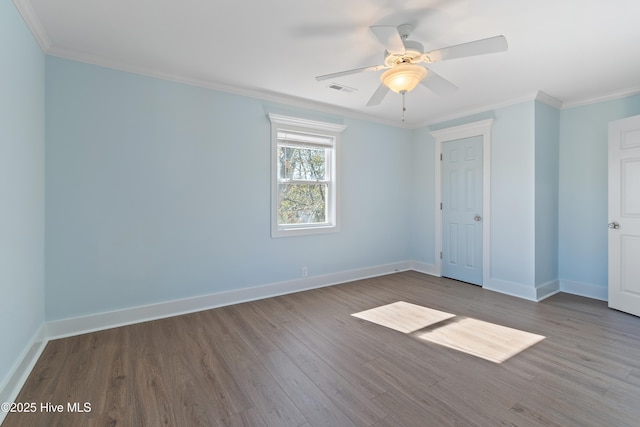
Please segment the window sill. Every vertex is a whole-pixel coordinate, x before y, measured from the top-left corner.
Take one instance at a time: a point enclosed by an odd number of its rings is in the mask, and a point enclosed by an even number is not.
[[[297,227],[272,229],[271,237],[275,238],[284,237],[302,236],[335,233],[339,232],[339,227],[336,225],[328,225],[324,226],[315,226],[307,227],[301,226]]]

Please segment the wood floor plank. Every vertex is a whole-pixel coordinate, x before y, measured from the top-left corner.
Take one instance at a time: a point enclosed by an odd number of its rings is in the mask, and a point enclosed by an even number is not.
[[[353,423],[357,425],[369,426],[386,417],[386,413],[379,408],[365,393],[361,392],[357,384],[352,384],[342,375],[334,369],[302,342],[285,329],[271,335],[277,344],[309,379],[332,400],[335,405],[350,418]]]
[[[560,416],[552,411],[538,410],[534,408],[531,408],[520,402],[518,402],[511,408],[510,419],[514,426],[523,427],[527,426],[536,427],[562,427],[579,426],[580,424],[575,419]]]
[[[265,423],[269,426],[298,426],[307,421],[277,382],[247,347],[243,347],[244,343],[229,334],[224,334],[216,347],[230,367],[234,377],[245,393],[252,401]],[[212,311],[208,313],[212,322],[211,328],[222,327],[225,323],[217,312]]]
[[[252,408],[234,415],[224,420],[224,427],[244,427],[248,426],[257,427],[266,427],[264,421],[258,412],[256,408]]]
[[[603,397],[606,402],[613,407],[618,409],[616,416],[617,416],[623,421],[620,423],[629,423],[627,424],[638,423],[640,420],[640,406],[637,405],[638,401],[637,394],[638,389],[635,384],[625,383],[616,383],[605,393]]]
[[[354,358],[354,355],[347,352],[339,345],[334,343],[318,333],[313,329],[302,325],[296,322],[289,322],[285,326],[292,334],[302,341],[329,365],[352,384],[356,385],[368,398],[372,398],[386,391],[377,378],[369,376],[369,372],[361,366],[369,359]]]
[[[312,426],[342,426],[346,427],[355,426],[347,416],[296,366],[282,351],[278,350],[261,356],[261,361],[272,374],[281,387],[288,392],[289,396],[304,415]]]
[[[640,418],[640,318],[609,309],[605,302],[561,293],[535,303],[454,281],[410,271],[364,280],[51,341],[47,345],[15,402],[91,403],[91,413],[8,413],[2,427],[25,426],[267,426],[317,427],[321,425],[348,425],[384,427],[439,425],[474,426],[639,426]],[[355,313],[400,301],[469,318],[545,336],[543,340],[498,364],[351,316]]]
[[[412,364],[405,364],[402,359],[398,358],[389,359],[385,357],[379,357],[362,365],[369,370],[371,376],[377,377],[384,381],[387,391],[409,389],[421,394],[430,387],[438,382],[440,378],[434,377],[431,373]]]
[[[268,326],[268,320],[261,316],[256,315],[253,306],[249,304],[225,307],[220,311],[224,313],[223,320],[232,332],[238,335],[252,351],[256,356],[278,350],[268,338],[268,333],[274,326]]]
[[[431,399],[418,394],[409,394],[395,391],[394,393],[388,392],[377,397],[376,400],[384,410],[391,414],[394,419],[401,425],[407,427],[423,427],[428,425],[441,426],[468,426],[472,427],[477,425],[460,413],[456,413],[449,404],[444,405],[439,401]]]
[[[633,369],[630,373],[625,380],[631,384],[638,386],[640,386],[640,370],[636,369]]]
[[[402,425],[400,424],[391,417],[387,417],[372,425],[372,427],[402,427]]]

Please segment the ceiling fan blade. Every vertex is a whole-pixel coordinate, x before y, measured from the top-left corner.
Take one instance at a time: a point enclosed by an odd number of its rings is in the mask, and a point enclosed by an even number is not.
[[[379,86],[370,99],[367,103],[368,108],[370,106],[375,106],[380,104],[388,92],[389,88],[383,84],[380,84]]]
[[[440,96],[445,96],[453,93],[458,90],[458,87],[449,81],[434,72],[430,69],[427,69],[427,74],[425,78],[421,81],[421,84]]]
[[[475,41],[452,46],[424,53],[422,56],[423,61],[429,63],[437,62],[445,60],[492,53],[506,51],[508,48],[507,39],[501,35]]]
[[[365,67],[349,70],[318,76],[316,78],[317,81],[321,81],[349,75],[363,72],[372,71],[377,71],[381,69],[386,68],[384,65],[377,65],[375,66],[371,66]]]
[[[370,29],[375,36],[385,47],[387,51],[393,54],[403,54],[406,50],[404,44],[397,27],[393,26],[382,26],[371,26]]]

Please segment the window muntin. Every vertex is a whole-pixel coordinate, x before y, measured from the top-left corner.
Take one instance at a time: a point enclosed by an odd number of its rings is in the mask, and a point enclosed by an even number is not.
[[[345,128],[340,125],[309,121],[281,116],[269,115],[272,122],[272,158],[274,171],[272,175],[272,236],[276,237],[294,235],[313,234],[338,231],[338,214],[337,155],[339,134]]]
[[[331,198],[331,155],[332,148],[309,146],[303,144],[293,145],[284,142],[278,137],[278,227],[295,226],[303,224],[327,225],[330,218],[327,201]]]

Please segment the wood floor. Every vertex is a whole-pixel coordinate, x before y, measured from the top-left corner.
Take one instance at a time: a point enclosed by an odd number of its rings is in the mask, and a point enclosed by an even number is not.
[[[599,426],[640,426],[640,318],[608,309],[605,302],[560,293],[537,304],[465,284],[409,271],[386,276],[73,337],[50,341],[15,402],[37,402],[37,413],[9,413],[2,426],[354,426]],[[543,340],[500,364],[443,347],[350,315],[398,300],[545,336]],[[90,403],[91,412],[68,413],[67,402]],[[38,409],[45,402],[65,405],[64,413],[44,413]]]

